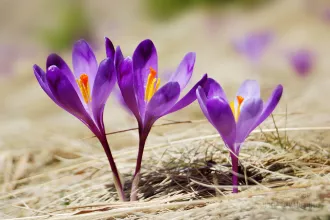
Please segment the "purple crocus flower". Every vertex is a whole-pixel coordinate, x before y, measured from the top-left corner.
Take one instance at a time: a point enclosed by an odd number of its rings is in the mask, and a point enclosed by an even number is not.
[[[238,158],[241,145],[251,132],[271,114],[277,105],[282,95],[283,88],[282,85],[278,85],[273,92],[271,96],[265,104],[260,97],[260,87],[256,80],[245,80],[237,92],[235,101],[229,102],[221,86],[213,79],[209,78],[206,84],[203,88],[199,87],[196,92],[198,101],[204,114],[209,121],[218,131],[230,152],[232,163],[232,168],[234,173],[232,178],[233,184],[233,193],[238,193],[238,179],[236,173],[238,173]]]
[[[273,35],[271,32],[267,31],[263,31],[261,32],[256,32],[250,33],[240,38],[234,40],[233,42],[234,48],[235,46],[236,51],[246,56],[251,62],[255,63],[259,62],[260,59],[263,54],[264,51],[271,42],[273,39]]]
[[[36,65],[33,67],[35,75],[41,87],[47,94],[57,105],[73,115],[85,124],[95,135],[101,143],[108,158],[114,177],[115,184],[119,195],[122,200],[125,200],[123,189],[119,174],[110,149],[105,133],[105,129],[103,121],[103,113],[106,102],[116,81],[116,73],[113,59],[110,58],[104,59],[99,65],[94,54],[88,43],[83,40],[79,40],[74,44],[72,53],[73,73],[64,60],[58,54],[52,54],[48,56],[46,63],[46,72]]]
[[[307,76],[311,71],[313,67],[314,57],[311,51],[305,49],[301,49],[294,52],[289,55],[289,60],[291,65],[296,72],[301,76]]]
[[[115,60],[117,71],[117,76],[118,84],[125,102],[128,107],[137,119],[139,132],[139,149],[132,187],[131,200],[137,200],[136,195],[145,143],[152,126],[156,120],[166,115],[179,110],[190,104],[196,100],[196,90],[199,86],[203,86],[207,79],[206,73],[198,83],[183,97],[179,101],[179,96],[188,83],[192,75],[195,62],[195,53],[187,53],[176,70],[165,84],[161,86],[160,79],[158,73],[158,58],[156,49],[152,41],[148,39],[141,42],[136,49],[132,57],[124,57],[119,47],[116,48],[116,52],[106,41],[106,49],[108,57],[115,56]]]

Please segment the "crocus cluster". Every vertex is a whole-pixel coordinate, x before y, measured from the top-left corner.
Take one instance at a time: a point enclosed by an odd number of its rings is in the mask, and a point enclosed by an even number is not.
[[[270,99],[265,104],[260,98],[259,86],[256,81],[249,80],[243,83],[234,101],[230,103],[227,99],[220,85],[206,74],[179,100],[181,93],[185,88],[192,77],[196,56],[194,52],[187,53],[166,83],[161,82],[158,66],[158,57],[156,48],[152,41],[147,39],[141,42],[134,51],[132,56],[124,56],[119,46],[115,49],[111,41],[105,37],[105,48],[107,57],[98,64],[93,51],[86,41],[80,40],[73,45],[72,60],[73,72],[65,62],[58,54],[52,54],[48,56],[45,70],[36,65],[33,67],[35,75],[40,85],[47,95],[59,106],[83,122],[95,135],[103,147],[108,159],[114,178],[114,182],[120,199],[126,201],[124,187],[107,139],[103,118],[105,104],[116,82],[121,92],[122,100],[137,120],[139,136],[139,145],[135,171],[133,176],[130,200],[137,200],[137,192],[145,143],[153,125],[159,118],[184,108],[192,103],[198,98],[202,110],[207,118],[220,134],[230,151],[234,173],[233,178],[234,192],[237,192],[238,155],[241,145],[250,132],[260,124],[274,110],[282,94],[282,86],[278,86],[274,91]]]

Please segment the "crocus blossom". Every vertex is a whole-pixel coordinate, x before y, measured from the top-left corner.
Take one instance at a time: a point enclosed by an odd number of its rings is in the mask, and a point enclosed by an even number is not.
[[[128,107],[125,101],[119,88],[115,87],[113,93],[115,94],[113,94],[117,101],[122,107],[129,115],[129,116],[134,117],[132,112]],[[170,77],[172,73],[168,71],[164,72],[163,72],[161,81],[167,81]]]
[[[291,53],[289,56],[289,61],[292,67],[296,72],[299,76],[307,76],[311,71],[313,67],[314,61],[314,56],[312,52],[308,50],[304,49],[301,49]]]
[[[95,135],[99,140],[102,145],[107,156],[112,170],[116,187],[121,200],[125,200],[123,189],[119,174],[110,149],[105,133],[105,129],[103,121],[103,113],[106,102],[116,81],[116,73],[113,58],[104,59],[99,65],[94,54],[88,43],[83,40],[79,40],[74,45],[72,55],[73,73],[70,69],[65,61],[57,54],[50,54],[47,59],[46,64],[46,71],[42,70],[39,66],[35,65],[33,67],[35,75],[41,87],[46,93],[57,105],[73,115],[85,124]]]
[[[254,32],[247,34],[246,35],[236,39],[234,39],[233,44],[236,51],[242,54],[248,58],[252,63],[256,63],[259,62],[265,50],[273,40],[273,35],[271,32],[267,31],[263,31],[259,32]]]
[[[206,73],[198,83],[183,97],[179,101],[179,96],[188,83],[192,75],[195,62],[195,53],[187,53],[176,70],[165,84],[161,87],[161,81],[158,72],[158,58],[156,48],[151,40],[148,39],[141,42],[133,53],[133,57],[124,57],[119,46],[115,50],[106,42],[106,50],[109,57],[114,56],[117,70],[117,76],[118,84],[125,102],[128,107],[137,119],[139,132],[139,148],[135,172],[134,173],[131,196],[131,200],[137,200],[137,189],[142,160],[143,152],[146,140],[151,129],[156,120],[166,115],[179,110],[190,104],[196,100],[196,89],[204,84],[207,79]]]
[[[205,116],[209,121],[217,130],[228,148],[229,148],[232,162],[233,176],[233,192],[238,193],[238,178],[236,174],[238,173],[238,158],[241,146],[244,141],[252,131],[270,115],[277,105],[282,95],[283,88],[282,85],[278,85],[273,92],[270,98],[265,103],[260,97],[260,89],[257,81],[249,80],[244,81],[238,91],[234,100],[230,102],[227,98],[221,86],[213,79],[209,78],[205,86],[203,87],[199,87],[196,92],[198,101]]]

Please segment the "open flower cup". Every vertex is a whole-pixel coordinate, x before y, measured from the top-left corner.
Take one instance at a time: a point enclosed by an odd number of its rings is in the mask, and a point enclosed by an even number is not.
[[[116,72],[114,62],[112,58],[105,58],[99,65],[94,54],[88,43],[83,40],[79,40],[74,45],[72,55],[73,73],[64,60],[56,54],[49,55],[46,62],[46,71],[42,70],[39,66],[35,65],[33,67],[35,75],[41,87],[46,93],[57,105],[76,117],[86,125],[95,135],[99,140],[103,147],[108,159],[113,172],[114,180],[120,199],[125,200],[123,189],[119,173],[116,167],[105,133],[105,129],[103,121],[103,113],[106,102],[116,81]]]
[[[238,158],[241,146],[250,133],[271,114],[279,102],[282,95],[283,89],[282,85],[278,85],[266,103],[260,97],[260,87],[256,80],[245,80],[238,91],[234,100],[230,102],[227,98],[221,86],[213,79],[209,78],[205,86],[197,88],[197,98],[201,108],[205,116],[209,121],[217,130],[225,143],[226,147],[230,150],[230,154],[232,162],[233,177],[232,175],[233,189],[234,194],[238,192],[238,176]]]
[[[122,96],[127,106],[136,118],[138,124],[139,136],[139,147],[137,161],[132,185],[131,200],[137,200],[137,189],[143,154],[145,143],[151,129],[156,120],[166,115],[179,110],[187,106],[196,100],[196,90],[199,86],[203,86],[207,79],[206,73],[202,78],[186,95],[179,99],[180,95],[190,80],[193,72],[195,61],[195,53],[187,53],[177,68],[168,81],[161,86],[161,80],[158,71],[158,60],[157,51],[152,41],[147,39],[143,41],[139,44],[134,52],[132,57],[124,57],[119,46],[115,50],[106,42],[106,49],[108,57],[114,57],[117,73],[118,85],[121,91]]]

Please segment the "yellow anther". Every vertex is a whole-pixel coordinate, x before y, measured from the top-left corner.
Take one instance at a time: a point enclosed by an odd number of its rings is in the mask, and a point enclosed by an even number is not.
[[[235,116],[235,108],[234,101],[231,101],[230,103],[230,107],[234,116]]]
[[[160,84],[160,80],[158,77],[156,84],[156,86],[155,86],[153,94],[155,94],[159,88]]]
[[[148,103],[152,97],[158,89],[160,84],[160,79],[155,78],[157,73],[154,69],[150,67],[150,72],[148,76],[147,84],[146,85],[145,95],[145,99]]]
[[[150,74],[149,73],[146,87],[145,94],[145,98],[148,102],[149,101],[148,98],[150,91],[151,89],[152,91],[152,87],[153,83],[152,85],[153,80],[154,80],[152,75]]]
[[[148,89],[147,87],[147,93],[146,100],[149,101],[150,101],[150,100],[152,97],[154,93],[154,86],[156,82],[157,79],[154,78],[152,81],[152,82],[149,87]]]
[[[244,99],[242,96],[237,96],[236,98],[238,103],[237,110],[235,107],[234,101],[230,102],[230,107],[233,113],[235,120],[235,121],[239,121],[238,120],[240,113],[241,104],[243,103]]]
[[[76,81],[77,83],[81,92],[83,98],[86,104],[89,104],[87,103],[91,102],[90,89],[89,83],[89,79],[87,74],[83,73],[83,75],[82,73],[78,79],[76,79]]]

